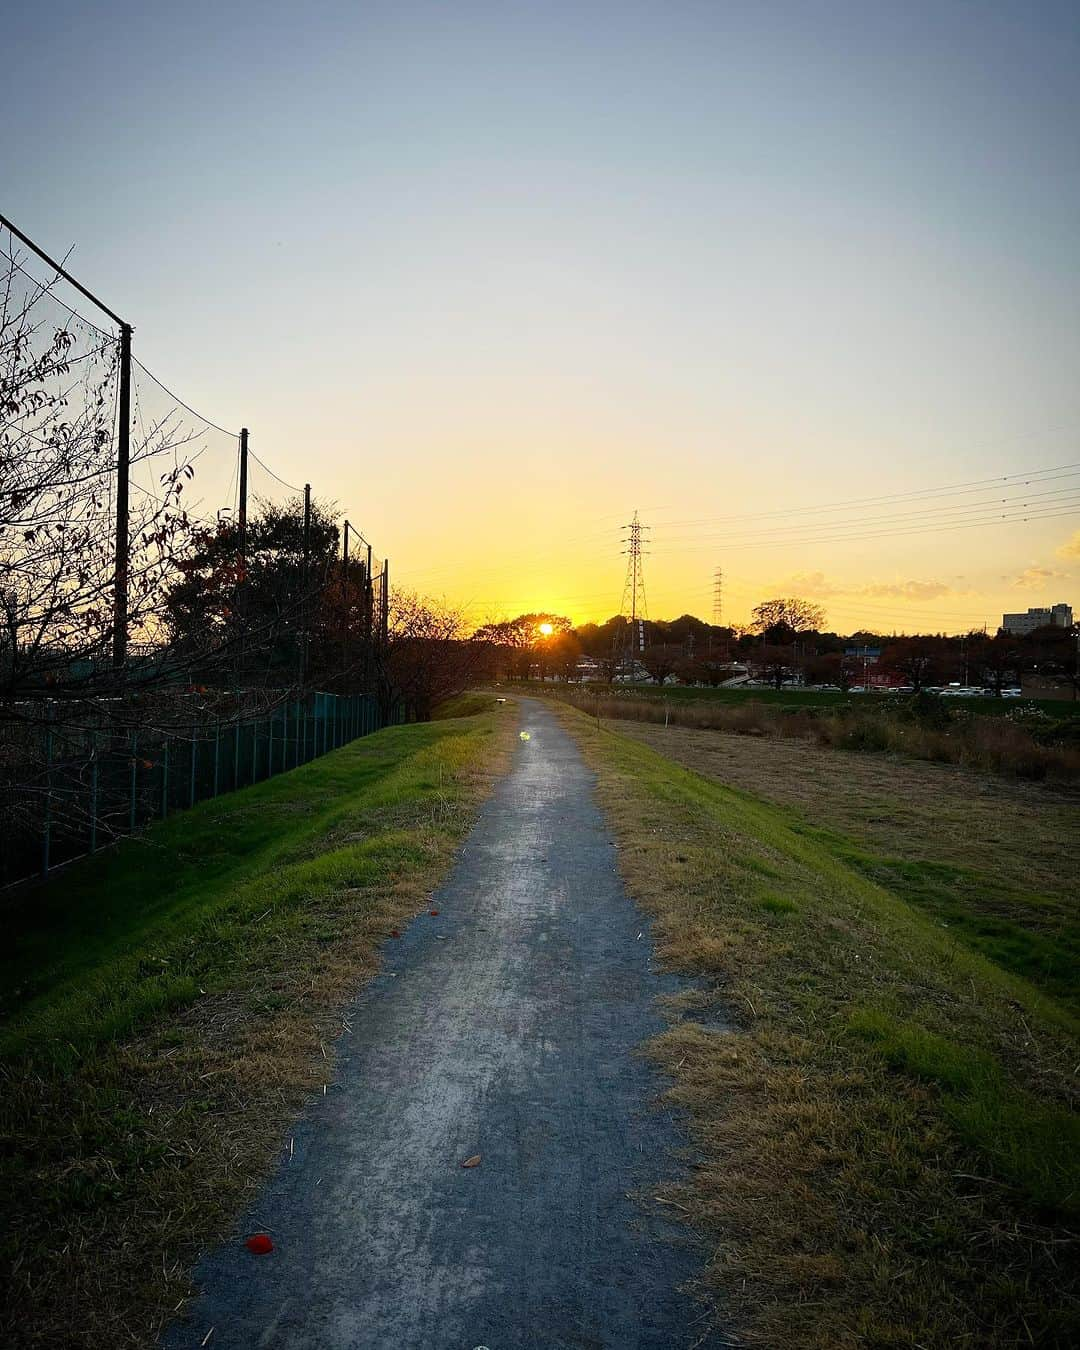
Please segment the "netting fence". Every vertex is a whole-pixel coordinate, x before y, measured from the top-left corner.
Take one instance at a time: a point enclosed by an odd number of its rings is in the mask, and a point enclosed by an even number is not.
[[[307,761],[321,751],[398,719],[398,701],[384,661],[389,567],[328,499],[275,473],[257,435],[229,429],[197,412],[131,355],[131,328],[95,322],[61,264],[48,276],[0,220],[0,886],[94,850],[154,817]]]
[[[247,787],[304,764],[386,725],[378,699],[369,694],[339,695],[317,692],[273,703],[240,693],[206,691],[154,697],[152,710],[143,709],[137,723],[125,727],[90,704],[73,717],[71,709],[48,708],[44,721],[0,723],[0,814],[5,844],[0,854],[0,888],[33,875],[45,876],[64,864],[106,846],[152,822],[216,796]],[[394,705],[390,719],[400,720],[400,706]]]

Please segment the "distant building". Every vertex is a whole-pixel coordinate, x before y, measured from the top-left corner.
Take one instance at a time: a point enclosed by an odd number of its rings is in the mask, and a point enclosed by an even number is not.
[[[1003,630],[1014,635],[1021,635],[1029,633],[1040,627],[1052,626],[1071,627],[1074,621],[1072,607],[1063,603],[1059,603],[1049,608],[1030,608],[1024,613],[1003,614],[1001,626]]]

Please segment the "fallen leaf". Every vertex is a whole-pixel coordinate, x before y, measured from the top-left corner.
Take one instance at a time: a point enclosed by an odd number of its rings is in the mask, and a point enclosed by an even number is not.
[[[435,917],[439,915],[439,910],[435,909],[429,911],[430,916]]]
[[[467,1159],[461,1164],[462,1168],[470,1169],[479,1166],[481,1161],[481,1155],[477,1154]]]
[[[400,932],[396,929],[390,931],[389,937],[396,939],[400,937]]]
[[[251,1236],[246,1240],[245,1245],[250,1252],[257,1255],[269,1254],[273,1249],[273,1242],[267,1234],[259,1233]]]

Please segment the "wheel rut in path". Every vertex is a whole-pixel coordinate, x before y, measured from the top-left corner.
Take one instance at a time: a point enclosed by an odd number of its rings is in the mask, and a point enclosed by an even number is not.
[[[165,1334],[168,1350],[208,1345],[213,1350],[514,1350],[687,1350],[702,1337],[698,1310],[677,1288],[702,1262],[684,1227],[629,1197],[679,1173],[675,1151],[686,1145],[675,1118],[655,1101],[665,1081],[635,1049],[664,1026],[653,1000],[680,987],[654,970],[648,924],[627,898],[590,775],[573,740],[543,704],[526,699],[512,768],[496,787],[431,908],[386,948],[384,971],[366,986],[347,1017],[353,1029],[339,1040],[335,1080],[301,1117],[276,1172],[239,1226],[237,1238],[202,1259],[195,1276],[201,1291],[188,1316]],[[255,1231],[270,1231],[276,1248],[270,1255],[252,1256],[241,1239]],[[480,1165],[466,1170],[461,1163],[479,1153]]]

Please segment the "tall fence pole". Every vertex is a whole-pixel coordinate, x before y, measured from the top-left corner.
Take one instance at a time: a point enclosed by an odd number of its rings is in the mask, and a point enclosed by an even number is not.
[[[349,569],[350,522],[345,520],[343,530],[343,592],[342,596],[343,614],[342,669],[343,682],[347,681],[349,666],[349,647],[351,604],[351,587]]]
[[[249,431],[245,426],[240,429],[239,454],[238,536],[238,546],[242,566],[246,565],[247,508],[248,486],[248,443]]]
[[[372,684],[373,601],[372,565],[373,561],[372,547],[369,543],[366,550],[366,565],[363,596],[364,616],[364,686],[366,691],[370,691]]]
[[[389,587],[389,564],[388,559],[384,559],[383,565],[381,591],[382,591],[380,644],[385,649],[388,639],[389,601],[390,594]]]
[[[116,516],[116,541],[114,567],[113,664],[116,669],[123,668],[126,658],[127,636],[128,561],[128,508],[130,453],[130,421],[131,347],[132,326],[124,321],[60,264],[5,216],[0,213],[0,224],[44,262],[119,326],[120,334],[119,408]]]
[[[130,439],[131,351],[132,326],[126,323],[120,323],[120,357],[118,415],[116,511],[114,571],[113,665],[116,670],[122,670],[126,662],[128,610]]]
[[[245,649],[246,619],[244,602],[246,589],[247,551],[248,447],[248,429],[244,427],[240,430],[239,447],[238,543],[239,563],[238,594],[237,596],[240,626],[239,642],[237,648],[237,669],[242,672],[245,664]]]
[[[311,486],[308,482],[304,488],[303,545],[303,563],[302,576],[301,609],[300,656],[299,662],[300,672],[300,685],[302,690],[306,679],[307,667],[307,625],[309,608],[308,603],[308,593],[310,569],[311,511]]]

